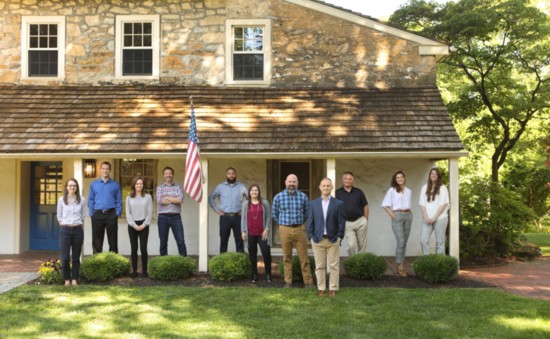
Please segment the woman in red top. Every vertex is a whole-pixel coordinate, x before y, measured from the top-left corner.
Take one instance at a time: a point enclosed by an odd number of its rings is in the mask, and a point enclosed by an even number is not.
[[[241,228],[243,241],[248,242],[248,248],[249,258],[253,269],[252,283],[256,283],[258,278],[257,261],[257,248],[259,244],[264,261],[265,267],[266,282],[271,282],[271,254],[270,250],[271,242],[271,238],[269,230],[271,223],[271,212],[268,200],[262,199],[259,184],[252,184],[249,189],[248,194],[249,200],[244,201],[242,205],[241,216]]]

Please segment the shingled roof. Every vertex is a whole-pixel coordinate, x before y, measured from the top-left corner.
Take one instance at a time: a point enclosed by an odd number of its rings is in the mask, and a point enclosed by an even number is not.
[[[142,87],[98,86],[0,86],[0,153],[180,153],[186,151],[190,114],[189,96],[193,96],[200,145],[202,154],[222,152],[226,153],[344,152],[462,151],[463,147],[440,96],[438,88],[397,88],[386,90],[348,89],[280,89],[152,86]]]

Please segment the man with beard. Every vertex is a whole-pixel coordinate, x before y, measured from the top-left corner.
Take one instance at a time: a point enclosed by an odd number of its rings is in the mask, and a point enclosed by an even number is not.
[[[242,184],[237,182],[236,171],[232,166],[226,169],[226,181],[219,184],[210,194],[208,199],[210,207],[220,216],[220,253],[227,252],[229,238],[232,230],[235,241],[236,252],[244,252],[244,243],[241,236],[241,209],[242,203],[247,197],[247,188]],[[216,198],[219,198],[219,206],[216,206]]]
[[[314,287],[312,278],[308,253],[306,229],[304,223],[308,214],[309,205],[308,198],[306,194],[298,190],[298,180],[297,176],[293,174],[289,174],[285,181],[286,189],[277,194],[274,198],[272,212],[272,219],[279,224],[279,232],[281,245],[283,253],[283,260],[285,288],[291,287],[292,283],[292,250],[295,245],[299,258],[304,283],[306,288],[312,288]]]

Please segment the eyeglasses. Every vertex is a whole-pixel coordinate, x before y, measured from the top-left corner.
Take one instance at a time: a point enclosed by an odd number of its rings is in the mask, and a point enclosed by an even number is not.
[[[67,185],[67,187],[77,187],[77,185]]]

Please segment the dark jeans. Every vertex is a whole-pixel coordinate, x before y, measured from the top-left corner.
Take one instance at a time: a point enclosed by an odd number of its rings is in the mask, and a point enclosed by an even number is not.
[[[80,258],[84,237],[83,227],[79,226],[73,227],[61,226],[59,234],[59,245],[61,253],[62,271],[64,281],[65,280],[76,280],[79,278],[80,262]],[[72,259],[71,256],[71,248],[72,250]],[[72,270],[71,267],[71,261],[72,263]]]
[[[109,245],[109,251],[111,252],[118,253],[118,218],[115,210],[113,209],[112,211],[105,213],[100,212],[102,211],[94,211],[92,218],[92,239],[93,253],[101,253],[103,249],[103,245],[104,241],[105,231],[107,232],[107,237]]]
[[[258,244],[261,251],[265,266],[265,274],[271,274],[271,264],[272,260],[271,256],[270,247],[267,241],[262,239],[262,236],[252,236],[248,235],[248,246],[249,258],[252,266],[253,274],[257,275],[258,273],[257,266],[257,262]]]
[[[138,231],[132,226],[128,225],[128,230],[130,241],[131,248],[131,252],[132,272],[137,272],[138,254],[138,237],[139,239],[139,247],[141,251],[142,273],[147,273],[147,269],[148,257],[147,247],[149,231],[149,227],[145,227],[142,231]],[[141,226],[145,220],[135,221],[136,225]]]
[[[227,252],[229,238],[232,230],[233,232],[237,252],[244,252],[244,243],[242,239],[241,230],[241,216],[232,216],[220,215],[220,253],[223,253]]]
[[[163,256],[167,255],[167,246],[170,228],[171,228],[178,247],[178,251],[181,256],[187,256],[186,245],[185,245],[183,224],[182,223],[180,214],[159,214],[158,219],[158,223],[160,243],[160,255]]]

